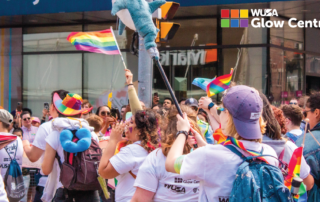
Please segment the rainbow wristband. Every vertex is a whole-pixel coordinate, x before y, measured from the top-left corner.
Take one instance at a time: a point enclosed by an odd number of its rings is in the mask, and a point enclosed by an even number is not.
[[[179,156],[175,161],[174,165],[174,169],[176,173],[180,174],[181,167],[183,162],[183,160],[185,156],[186,155],[181,155],[183,156]]]

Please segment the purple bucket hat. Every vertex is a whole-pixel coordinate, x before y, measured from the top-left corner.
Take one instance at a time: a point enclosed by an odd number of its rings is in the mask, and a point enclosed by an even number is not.
[[[238,133],[242,138],[249,139],[258,139],[262,138],[262,136],[260,128],[259,119],[262,113],[263,105],[262,101],[259,95],[255,90],[250,87],[243,85],[239,85],[233,87],[228,90],[223,99],[223,104],[228,111],[232,115],[234,124]]]

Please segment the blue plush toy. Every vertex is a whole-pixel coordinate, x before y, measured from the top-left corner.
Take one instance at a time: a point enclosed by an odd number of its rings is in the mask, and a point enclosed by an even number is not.
[[[144,44],[147,51],[152,55],[158,57],[159,55],[155,41],[157,34],[159,30],[156,28],[152,19],[152,13],[161,6],[167,2],[164,0],[157,0],[149,3],[144,0],[117,0],[113,5],[111,13],[112,15],[116,15],[117,12],[124,9],[128,9],[133,21],[137,31],[144,39]],[[119,26],[119,34],[122,35],[125,25],[120,19]]]
[[[77,130],[75,134],[78,139],[80,139],[75,143],[76,142],[72,142],[73,135],[72,131],[71,131],[67,129],[63,130],[60,134],[60,141],[63,149],[68,152],[71,153],[75,153],[82,152],[86,150],[90,147],[91,143],[91,134],[89,130],[85,128],[80,128],[82,129]]]

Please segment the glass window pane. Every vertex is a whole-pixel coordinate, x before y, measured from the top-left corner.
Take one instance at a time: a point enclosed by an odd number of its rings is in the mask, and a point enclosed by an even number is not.
[[[249,27],[245,28],[221,28],[222,30],[222,44],[224,45],[245,44],[263,44],[267,42],[267,28],[255,28],[250,25],[251,23],[252,17],[250,17],[249,20]]]
[[[207,49],[203,49],[195,50],[184,50],[162,51],[160,52],[161,56],[161,63],[166,74],[176,95],[178,100],[182,98],[188,98],[192,97],[198,99],[202,96],[206,96],[206,92],[198,87],[191,84],[194,79],[199,77],[206,78],[214,78],[215,75],[217,75],[217,49]],[[161,103],[165,97],[171,97],[168,91],[157,67],[154,64],[154,72],[153,91],[158,93],[160,98]]]
[[[108,102],[108,95],[113,91],[113,96],[112,100],[113,106],[120,108],[123,104],[124,105],[128,104],[127,95],[127,90],[124,88],[125,84],[124,67],[119,55],[109,55],[90,53],[84,53],[84,98],[87,98],[89,101],[95,108],[102,105],[106,105]],[[138,58],[130,53],[122,52],[123,56],[126,64],[127,64],[127,68],[131,70],[134,76],[133,81],[138,81]]]
[[[215,18],[209,18],[207,19],[194,19],[176,20],[172,20],[172,22],[179,23],[180,27],[176,33],[173,39],[165,43],[161,43],[161,47],[177,47],[190,46],[192,43],[196,33],[198,36],[197,40],[195,42],[194,46],[203,46],[207,44],[216,43],[217,41],[217,36],[216,38],[217,30],[217,19]]]
[[[29,108],[33,110],[33,115],[40,117],[42,113],[43,105],[44,102],[48,102],[51,103],[51,95],[52,91],[62,89],[70,91],[68,92],[76,93],[82,96],[82,54],[47,54],[43,55],[24,55],[23,60],[23,98],[24,106]]]
[[[273,104],[278,106],[281,104],[288,104],[292,98],[298,98],[305,94],[304,89],[304,76],[303,78],[304,65],[303,60],[304,62],[303,54],[295,52],[289,51],[284,51],[280,49],[274,48],[270,48],[271,81],[270,90],[270,100]]]
[[[266,61],[267,55],[266,48],[242,48],[240,49],[223,49],[223,62],[224,74],[230,73],[230,69],[234,67],[234,71],[232,81],[236,82],[236,84],[241,85],[247,85],[255,88],[262,93],[266,93],[266,70],[267,66]]]
[[[46,33],[28,34],[24,34],[23,37],[23,51],[26,52],[33,52],[52,51],[65,51],[76,50],[75,46],[73,45],[66,39],[70,33],[71,32],[58,32],[54,33]]]

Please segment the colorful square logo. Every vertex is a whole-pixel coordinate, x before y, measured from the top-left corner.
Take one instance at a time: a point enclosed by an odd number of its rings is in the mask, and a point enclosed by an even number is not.
[[[221,12],[221,27],[224,28],[240,28],[238,27],[244,28],[249,26],[249,10],[247,9],[222,9]],[[248,19],[243,19],[246,18]]]

